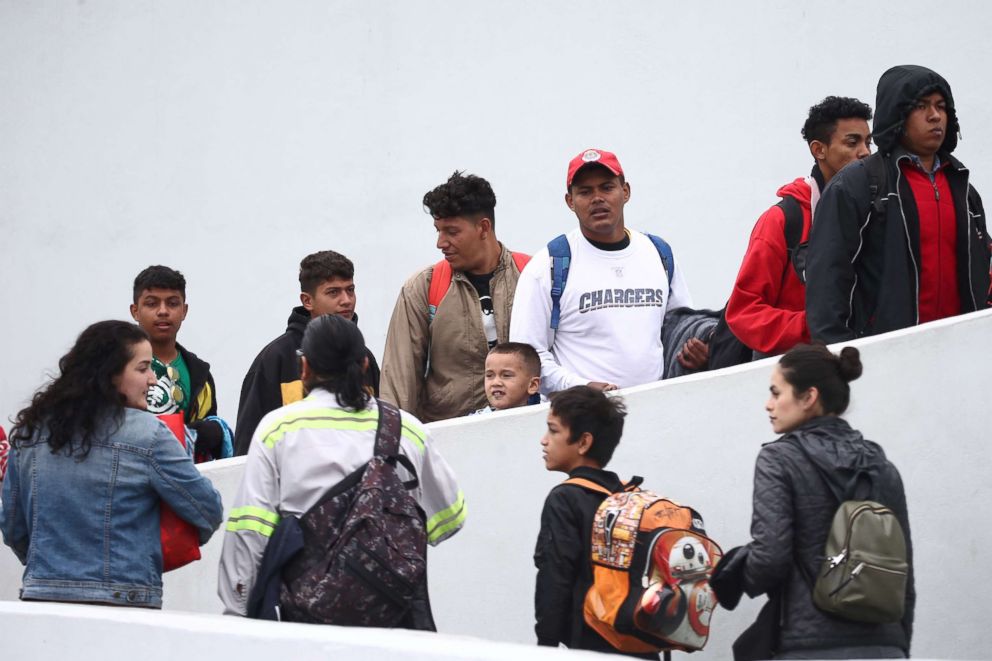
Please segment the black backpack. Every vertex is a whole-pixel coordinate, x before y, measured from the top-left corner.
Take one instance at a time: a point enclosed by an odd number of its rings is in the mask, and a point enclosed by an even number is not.
[[[784,232],[789,260],[793,267],[801,283],[806,284],[805,270],[807,261],[808,241],[802,241],[802,235],[804,220],[801,206],[795,198],[786,195],[775,205],[782,209],[785,219]],[[882,155],[875,153],[864,160],[869,184],[872,214],[884,212],[887,200],[886,187],[887,177],[885,161]]]
[[[426,566],[427,538],[424,513],[410,492],[419,485],[412,462],[398,451],[402,416],[397,408],[378,399],[379,420],[372,460],[339,482],[300,518],[284,517],[270,541],[249,604],[249,616],[271,618],[273,589],[278,585],[278,604],[274,616],[287,621],[370,627],[395,627],[435,631],[428,596]],[[396,473],[396,463],[402,464],[414,478],[404,483]],[[279,561],[267,562],[270,552],[280,555]],[[284,539],[295,540],[288,545],[277,543]],[[262,604],[268,592],[268,609]]]

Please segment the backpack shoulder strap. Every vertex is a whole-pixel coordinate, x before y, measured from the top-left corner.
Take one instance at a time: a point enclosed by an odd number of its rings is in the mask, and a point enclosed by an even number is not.
[[[449,289],[452,278],[452,270],[450,265],[444,258],[434,265],[431,276],[428,294],[428,323],[433,320],[438,306]]]
[[[802,242],[804,219],[802,208],[796,198],[786,195],[776,205],[782,210],[784,217],[784,233],[787,249],[788,258],[801,282],[805,284],[805,263],[800,264],[799,253],[806,247],[806,243]]]
[[[553,330],[557,330],[560,322],[560,301],[568,276],[570,265],[570,247],[566,235],[562,234],[548,243],[548,248],[551,265],[551,293],[552,305],[550,325]]]
[[[788,252],[791,258],[795,251],[801,243],[804,218],[800,204],[794,197],[786,195],[776,204],[782,211],[785,219],[784,232]]]
[[[511,252],[512,258],[518,270],[518,272],[522,272],[531,259],[530,255],[525,254],[523,253]]]
[[[613,495],[614,492],[599,484],[590,480],[583,478],[569,478],[561,484],[571,484],[604,494],[607,496]]]
[[[889,159],[884,156],[880,153],[876,152],[865,159],[865,165],[871,199],[871,209],[875,212],[883,212],[888,198],[887,183],[887,170]]]
[[[400,452],[400,439],[402,424],[402,419],[400,410],[390,403],[376,398],[378,410],[378,420],[374,448],[374,456],[381,458],[394,467],[398,463],[403,466],[412,475],[412,479],[402,484],[408,489],[412,489],[417,487],[419,483],[415,466],[409,458]]]
[[[671,286],[674,274],[674,256],[670,245],[665,240],[658,236],[646,232],[646,235],[654,245],[660,256],[667,276],[669,286]]]

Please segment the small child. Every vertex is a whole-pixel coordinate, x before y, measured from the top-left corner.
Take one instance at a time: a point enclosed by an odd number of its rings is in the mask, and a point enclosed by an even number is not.
[[[535,597],[536,632],[539,645],[557,646],[561,643],[570,648],[620,653],[585,623],[582,612],[585,596],[593,581],[591,559],[591,534],[594,516],[606,495],[575,484],[560,484],[550,491],[544,505],[534,559],[538,570]],[[546,469],[567,473],[570,478],[580,478],[594,482],[613,492],[621,491],[624,485],[615,473],[604,470],[621,438],[626,410],[622,400],[587,386],[576,386],[552,395],[547,421],[547,431],[541,441]],[[644,658],[657,659],[657,654],[646,654]]]
[[[539,402],[540,374],[540,359],[535,349],[527,343],[508,342],[497,345],[490,350],[485,363],[484,388],[490,406],[474,412],[478,414],[524,406]]]

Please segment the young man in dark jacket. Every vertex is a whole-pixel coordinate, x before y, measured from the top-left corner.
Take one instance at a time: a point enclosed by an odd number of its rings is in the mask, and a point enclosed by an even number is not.
[[[805,309],[805,288],[790,258],[786,237],[786,219],[784,201],[769,208],[758,220],[751,234],[750,241],[726,308],[726,321],[733,334],[746,346],[759,354],[777,355],[809,339]],[[848,163],[869,156],[871,137],[868,121],[872,118],[871,107],[854,98],[830,96],[811,108],[801,133],[815,161],[811,174],[782,186],[776,193],[783,199],[791,198],[802,215],[801,241],[807,241],[821,194],[829,181]]]
[[[302,305],[293,308],[288,321],[286,332],[271,342],[257,355],[244,379],[241,391],[234,443],[235,456],[246,455],[256,427],[265,414],[282,406],[302,399],[304,394],[297,351],[300,347],[305,329],[311,318],[326,314],[336,314],[357,323],[354,266],[348,258],[334,251],[322,251],[306,256],[300,263],[299,279],[301,290],[300,298]],[[373,354],[366,348],[369,365],[366,371],[366,386],[372,396],[379,396],[379,367]]]
[[[989,301],[990,247],[981,199],[969,182],[969,171],[951,155],[958,141],[959,124],[950,85],[940,75],[923,67],[903,64],[885,71],[878,83],[873,137],[879,152],[841,171],[823,193],[811,234],[807,267],[807,320],[812,338],[831,343],[889,331],[984,308]]]
[[[146,268],[136,276],[133,286],[133,303],[129,306],[132,317],[149,336],[153,350],[153,368],[158,382],[147,390],[148,411],[157,415],[182,412],[186,426],[196,431],[197,461],[222,457],[227,424],[215,417],[217,413],[216,389],[209,365],[177,342],[177,335],[188,312],[185,277],[179,272],[163,265],[154,265]]]

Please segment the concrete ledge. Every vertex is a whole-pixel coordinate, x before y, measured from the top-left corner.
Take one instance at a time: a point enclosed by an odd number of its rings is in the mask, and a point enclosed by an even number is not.
[[[588,659],[603,658],[598,654],[486,641],[468,637],[396,630],[370,629],[254,621],[235,617],[96,606],[29,602],[0,602],[0,638],[3,642],[4,659],[103,661],[114,656],[110,651],[115,649],[131,658],[153,661],[236,659],[243,661],[285,659],[296,661],[368,661],[376,659],[411,661],[429,661],[435,659],[467,659],[493,661],[547,660],[571,658]]]

